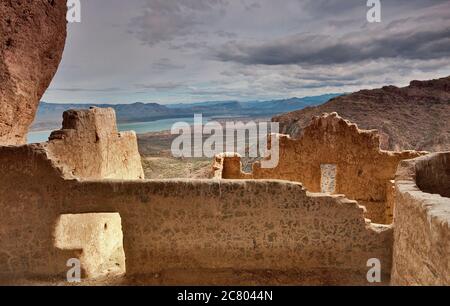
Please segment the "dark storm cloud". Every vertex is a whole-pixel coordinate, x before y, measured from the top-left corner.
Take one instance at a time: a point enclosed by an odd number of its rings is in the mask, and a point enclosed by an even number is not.
[[[422,27],[423,22],[413,19],[408,19],[399,24],[392,23],[385,27],[372,30],[367,28],[356,32],[337,37],[328,35],[312,34],[300,34],[260,44],[253,45],[245,43],[230,43],[220,48],[215,55],[217,59],[245,64],[284,65],[288,64],[313,65],[337,64],[386,58],[421,59],[436,59],[450,56],[450,13],[444,18],[434,20]]]
[[[83,7],[83,23],[70,24],[66,48],[60,69],[44,99],[56,102],[88,101],[102,103],[118,103],[140,101],[157,101],[163,103],[172,103],[207,100],[223,100],[234,99],[263,100],[337,92],[347,92],[391,84],[404,87],[411,79],[430,79],[450,74],[450,0],[382,0],[382,23],[370,25],[367,21],[367,0],[122,0],[86,1]]]
[[[337,15],[343,12],[348,12],[349,10],[356,9],[364,10],[364,6],[365,0],[344,0],[346,1],[338,0],[297,0],[302,7],[304,11],[314,14],[315,17],[317,14],[326,15],[331,14],[335,14]]]
[[[304,10],[305,11],[313,15],[314,17],[328,15],[338,15],[346,13],[353,10],[362,11],[366,11],[367,0],[297,0]],[[411,10],[429,7],[435,5],[447,3],[449,0],[380,0],[380,2],[384,11],[392,10],[396,8],[404,6]]]

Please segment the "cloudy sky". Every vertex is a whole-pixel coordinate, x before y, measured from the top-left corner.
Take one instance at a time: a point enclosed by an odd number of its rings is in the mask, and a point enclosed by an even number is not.
[[[382,23],[367,23],[367,0],[107,0],[81,0],[81,23],[69,24],[67,42],[63,60],[56,76],[43,98],[44,101],[58,103],[119,103],[146,102],[168,103],[218,100],[259,100],[355,91],[364,88],[374,88],[389,84],[405,86],[413,79],[429,79],[450,75],[450,0],[382,0]]]

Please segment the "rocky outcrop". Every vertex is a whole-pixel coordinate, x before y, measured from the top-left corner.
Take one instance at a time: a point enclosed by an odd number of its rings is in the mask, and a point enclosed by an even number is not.
[[[285,134],[289,134],[294,138],[299,138],[309,123],[312,117],[326,113],[337,112],[343,117],[357,124],[362,129],[376,129],[380,132],[382,148],[392,150],[410,150],[443,151],[450,150],[450,77],[428,81],[412,81],[409,87],[399,88],[392,86],[387,86],[380,89],[364,90],[332,99],[325,104],[282,115],[274,118],[273,120],[280,123],[280,131]]]
[[[15,145],[25,143],[27,131],[33,120],[40,100],[56,72],[62,56],[66,35],[66,1],[45,0],[31,1],[1,0],[0,5],[0,69],[0,145]]]

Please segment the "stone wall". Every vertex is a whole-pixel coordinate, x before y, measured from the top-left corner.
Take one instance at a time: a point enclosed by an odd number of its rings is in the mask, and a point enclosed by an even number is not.
[[[427,193],[430,189],[437,193],[441,190],[444,195],[450,184],[448,173],[450,158],[450,152],[434,154],[412,160],[402,162],[396,176],[396,202],[394,220],[395,224],[393,265],[392,276],[392,284],[397,285],[450,285],[450,198],[435,194]],[[421,190],[418,186],[418,180],[424,184],[426,190]]]
[[[92,213],[90,214],[68,214],[62,215],[57,219],[54,234],[54,246],[59,249],[64,250],[79,250],[79,258],[82,264],[83,272],[82,277],[91,279],[101,277],[109,277],[125,274],[125,256],[123,248],[123,237],[120,214],[114,213]]]
[[[425,152],[406,151],[402,152],[391,152],[380,150],[380,142],[378,133],[374,131],[359,130],[357,126],[341,118],[334,113],[313,118],[312,122],[304,131],[303,136],[299,139],[293,139],[285,135],[280,136],[280,160],[278,166],[273,169],[262,169],[259,163],[255,163],[252,174],[246,174],[241,171],[240,159],[238,155],[219,155],[216,159],[214,167],[214,177],[220,177],[226,179],[281,179],[300,182],[311,192],[321,192],[321,166],[326,165],[336,166],[335,189],[335,194],[345,194],[348,198],[356,200],[367,208],[367,217],[374,222],[386,224],[393,222],[387,212],[392,203],[388,203],[389,183],[394,178],[398,163],[402,160],[416,157],[425,154]]]
[[[0,145],[15,145],[25,143],[27,131],[33,120],[39,103],[42,96],[49,85],[56,71],[61,60],[66,38],[66,1],[45,0],[33,1],[1,0],[0,5],[0,121]]]
[[[67,270],[66,263],[69,258],[80,258],[87,264],[82,252],[92,252],[84,244],[92,244],[91,239],[70,241],[59,238],[61,231],[61,215],[120,213],[123,232],[123,246],[126,258],[127,279],[151,275],[173,275],[164,282],[171,284],[184,283],[178,273],[185,271],[190,275],[201,275],[200,271],[214,271],[214,277],[196,279],[195,283],[218,284],[236,284],[237,280],[228,277],[220,282],[214,279],[226,271],[234,275],[262,273],[259,284],[283,282],[294,284],[306,283],[318,275],[324,275],[321,284],[366,284],[367,261],[370,257],[382,259],[384,280],[388,281],[391,264],[392,227],[373,225],[363,218],[364,208],[343,197],[309,193],[299,184],[283,181],[253,181],[189,180],[151,181],[140,180],[120,181],[83,181],[65,176],[65,172],[49,155],[45,143],[26,146],[0,148],[0,176],[2,180],[0,187],[0,271],[3,282],[10,282],[12,278],[48,277],[64,277]],[[278,271],[295,275],[285,280],[279,280],[267,271]],[[74,235],[76,231],[72,224],[66,231],[79,238],[90,235]],[[80,227],[80,234],[86,230]]]
[[[92,108],[88,110],[71,110],[64,113],[62,130],[56,131],[51,134],[49,142],[44,145],[50,158],[62,167],[66,173],[78,178],[87,179],[144,179],[144,174],[137,144],[137,138],[135,132],[117,132],[116,117],[113,109]]]
[[[450,154],[438,154],[432,158],[424,159],[419,163],[416,164],[416,182],[418,187],[423,191],[427,193],[438,194],[444,197],[450,198]]]
[[[144,181],[135,133],[118,133],[113,110],[92,109],[87,111],[71,111],[64,113],[63,130],[54,132],[47,143],[22,146],[0,146],[0,284],[35,279],[64,283],[69,258],[80,258],[86,278],[126,272],[125,283],[192,284],[366,284],[367,261],[372,258],[381,259],[383,282],[389,281],[392,263],[393,230],[391,226],[374,224],[365,218],[365,208],[342,196],[307,192],[300,183],[264,179],[275,178],[301,182],[312,192],[321,192],[321,168],[331,172],[327,186],[367,206],[368,216],[377,222],[388,222],[395,200],[395,239],[393,284],[449,284],[449,210],[448,191],[448,153],[401,163],[394,195],[391,182],[398,161],[423,154],[415,152],[387,152],[379,150],[379,138],[374,131],[363,131],[334,114],[315,119],[299,141],[281,137],[281,162],[277,169],[265,170],[256,166],[252,174],[242,174],[239,155],[220,155],[215,162],[215,180]],[[19,145],[25,143],[27,130],[34,117],[38,103],[56,71],[62,55],[66,34],[66,1],[43,0],[39,1],[0,1],[0,145]],[[220,178],[238,178],[242,180],[220,180]]]

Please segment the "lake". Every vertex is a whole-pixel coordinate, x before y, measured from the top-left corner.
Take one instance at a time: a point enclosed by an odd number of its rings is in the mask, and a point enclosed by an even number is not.
[[[161,131],[170,130],[175,123],[180,122],[185,122],[192,125],[194,122],[194,117],[188,117],[186,118],[173,118],[153,121],[149,122],[127,123],[118,124],[119,131],[134,131],[138,134],[142,134],[150,132],[157,132]],[[49,131],[33,131],[28,133],[28,143],[35,143],[46,142],[52,131],[48,130]],[[208,123],[211,119],[203,116],[203,124]]]

